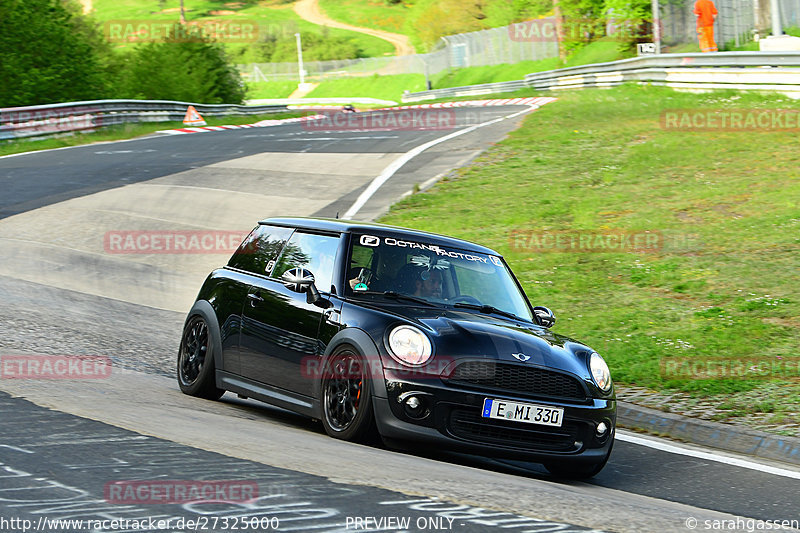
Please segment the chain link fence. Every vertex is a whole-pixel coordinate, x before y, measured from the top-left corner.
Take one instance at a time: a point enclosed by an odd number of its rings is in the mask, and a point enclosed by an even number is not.
[[[718,45],[741,46],[753,41],[757,30],[761,37],[769,35],[768,31],[771,24],[769,12],[769,0],[713,0],[719,13],[715,22],[715,39]],[[663,43],[668,46],[697,42],[696,17],[694,13],[694,0],[680,0],[661,3],[662,37]],[[800,0],[779,0],[782,23],[784,27],[800,27]]]
[[[313,61],[303,62],[307,80],[316,81],[351,76],[406,74],[425,74],[429,76],[451,68],[494,65],[549,58],[558,56],[558,45],[555,39],[526,41],[513,38],[514,24],[509,26],[443,37],[440,41],[440,47],[432,53],[406,56],[380,57],[347,60]],[[238,66],[245,80],[254,82],[263,81],[294,81],[300,79],[298,63],[258,63]]]
[[[532,37],[531,30],[543,31],[555,25],[555,19],[547,18],[503,27],[442,37],[438,50],[427,54],[324,61],[308,61],[304,63],[306,79],[314,82],[343,77],[406,74],[420,74],[431,76],[448,69],[505,64],[557,57],[559,52],[557,39],[553,36]],[[718,44],[740,46],[753,41],[756,29],[760,27],[762,37],[769,26],[769,0],[714,0],[719,14],[715,23],[715,38]],[[667,47],[688,43],[697,43],[696,16],[693,12],[695,0],[661,0],[662,41]],[[273,81],[299,81],[300,73],[296,62],[282,63],[257,63],[238,66],[246,81],[258,82]],[[779,0],[784,27],[800,27],[800,0]],[[529,32],[520,38],[520,30]]]
[[[791,27],[800,28],[800,0],[783,0],[780,2],[781,14],[781,18],[784,28]]]
[[[508,26],[486,30],[460,34],[443,37],[448,62],[445,68],[461,68],[465,67],[493,65],[557,57],[559,53],[557,39],[547,37],[543,35],[539,38],[532,37],[530,30],[523,38],[519,32],[517,23]],[[549,26],[555,28],[555,18],[537,20],[538,27],[543,28]]]

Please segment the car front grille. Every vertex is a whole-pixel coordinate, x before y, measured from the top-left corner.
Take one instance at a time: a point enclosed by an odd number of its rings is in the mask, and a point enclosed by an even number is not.
[[[558,451],[562,452],[575,451],[581,447],[580,426],[576,422],[565,421],[561,428],[551,427],[483,418],[478,410],[457,408],[451,411],[448,420],[448,430],[453,436],[463,439],[484,444],[506,445],[529,450],[552,451]]]
[[[560,373],[541,368],[488,361],[468,361],[460,364],[447,376],[443,376],[445,382],[475,389],[500,391],[535,397],[548,397],[582,401],[586,400],[585,389],[577,379]]]

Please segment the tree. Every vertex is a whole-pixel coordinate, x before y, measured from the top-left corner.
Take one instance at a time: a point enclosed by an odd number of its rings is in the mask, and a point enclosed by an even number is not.
[[[100,98],[106,94],[110,85],[109,78],[103,73],[111,60],[111,50],[94,22],[83,15],[81,5],[71,0],[3,0],[0,4],[0,80],[0,107],[31,105]]]
[[[561,43],[562,53],[569,54],[579,49],[590,42],[604,35],[605,11],[605,0],[557,0],[557,7],[560,13],[562,24],[560,32],[564,38]]]
[[[246,91],[238,71],[229,63],[223,47],[190,28],[175,24],[167,40],[141,45],[126,59],[126,64],[121,70],[123,77],[120,86],[120,97],[131,98],[176,100],[209,104],[222,103],[241,103],[245,97]]]
[[[650,0],[605,0],[605,5],[612,27],[613,37],[620,43],[620,47],[624,50],[634,50],[636,42],[643,42],[652,40],[652,5]]]

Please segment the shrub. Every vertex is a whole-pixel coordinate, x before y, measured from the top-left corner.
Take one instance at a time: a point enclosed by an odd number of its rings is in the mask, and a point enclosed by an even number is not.
[[[177,100],[210,104],[221,103],[241,103],[246,95],[246,89],[237,70],[229,63],[223,46],[199,35],[190,38],[182,37],[177,30],[173,37],[160,42],[143,44],[117,62],[117,69],[121,76],[118,89],[121,97],[133,98]],[[176,30],[181,28],[176,24]]]

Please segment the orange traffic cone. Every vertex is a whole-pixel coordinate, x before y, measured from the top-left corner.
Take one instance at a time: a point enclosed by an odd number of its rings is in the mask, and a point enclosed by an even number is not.
[[[188,108],[183,121],[183,124],[189,126],[205,126],[206,122],[193,106],[190,105]]]

